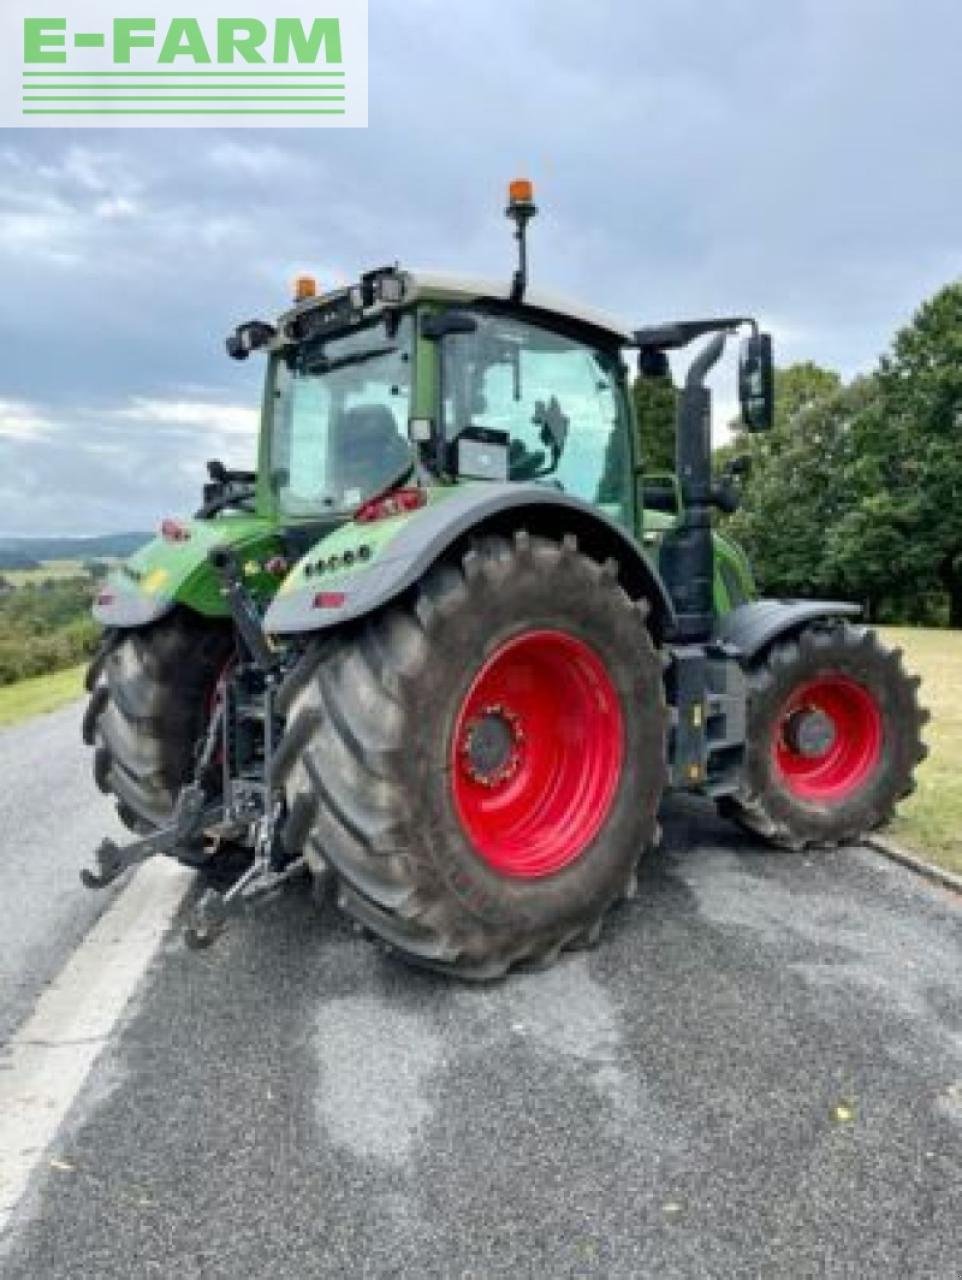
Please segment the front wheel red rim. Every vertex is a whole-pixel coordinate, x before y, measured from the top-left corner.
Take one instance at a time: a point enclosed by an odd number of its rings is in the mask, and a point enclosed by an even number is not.
[[[617,692],[601,658],[590,645],[567,632],[535,629],[507,640],[484,663],[471,685],[458,714],[451,743],[452,796],[463,828],[479,856],[501,875],[531,880],[556,873],[576,860],[596,836],[609,814],[621,774],[624,751],[623,719]]]
[[[812,679],[794,692],[783,708],[778,721],[772,750],[775,768],[787,790],[800,799],[823,803],[840,803],[849,799],[862,789],[876,772],[881,758],[883,739],[882,715],[875,697],[865,686],[845,675],[831,674]],[[793,730],[804,717],[818,717],[825,727],[824,742],[806,751]]]

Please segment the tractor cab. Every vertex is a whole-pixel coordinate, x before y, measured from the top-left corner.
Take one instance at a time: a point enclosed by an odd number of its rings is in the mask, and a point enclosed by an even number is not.
[[[376,495],[410,483],[421,487],[469,481],[538,482],[597,504],[628,529],[635,527],[631,408],[621,351],[632,335],[607,317],[537,292],[515,302],[504,282],[394,269],[372,272],[353,288],[319,295],[310,279],[299,281],[300,300],[274,327],[256,321],[240,327],[227,342],[230,353],[241,360],[260,345],[268,350],[258,504],[272,519],[299,520],[349,516]]]
[[[261,347],[269,353],[255,506],[266,520],[293,530],[312,523],[331,527],[353,519],[374,500],[410,489],[432,503],[450,493],[451,486],[489,482],[536,484],[584,502],[638,540],[667,573],[689,574],[689,561],[675,569],[677,534],[700,504],[725,508],[733,490],[711,483],[710,434],[698,423],[711,413],[700,375],[681,397],[680,469],[667,480],[674,511],[667,515],[665,501],[647,501],[643,432],[635,419],[626,355],[636,349],[639,377],[664,376],[668,352],[705,335],[716,337],[713,363],[727,334],[753,322],[737,317],[632,330],[606,314],[529,287],[526,233],[536,210],[530,183],[512,182],[506,212],[514,224],[519,248],[518,266],[511,280],[477,279],[387,267],[366,272],[355,285],[325,293],[307,275],[296,282],[294,306],[273,325],[258,320],[239,326],[226,342],[229,354],[240,360]],[[719,571],[714,576],[710,609],[701,608],[697,626],[751,598],[754,589],[745,557],[729,539],[709,534]],[[763,428],[771,414],[771,347],[754,327],[741,363],[740,388],[747,421]]]

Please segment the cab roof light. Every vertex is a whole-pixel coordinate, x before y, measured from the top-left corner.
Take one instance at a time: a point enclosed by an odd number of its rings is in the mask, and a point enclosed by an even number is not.
[[[312,276],[304,274],[296,277],[294,285],[294,296],[296,302],[302,302],[316,297],[318,293],[318,287],[316,278]]]
[[[509,204],[514,206],[521,205],[532,205],[534,200],[534,188],[531,180],[524,178],[511,180],[508,190]]]
[[[513,276],[510,296],[512,303],[518,304],[523,301],[528,279],[527,250],[527,225],[537,212],[537,208],[534,202],[534,185],[529,179],[519,178],[509,182],[508,193],[508,204],[504,213],[514,223],[515,229],[514,234],[518,247],[518,265]]]
[[[371,499],[361,505],[355,515],[355,523],[368,524],[384,519],[412,512],[423,507],[427,501],[427,493],[421,488],[403,488]]]

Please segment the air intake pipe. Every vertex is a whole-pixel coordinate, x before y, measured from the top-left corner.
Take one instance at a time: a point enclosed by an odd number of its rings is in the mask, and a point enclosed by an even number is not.
[[[711,423],[711,393],[705,385],[705,378],[722,356],[727,334],[721,331],[716,333],[691,363],[678,407],[676,441],[676,468],[683,504],[683,511],[676,526],[664,537],[660,558],[661,573],[676,610],[677,623],[674,638],[681,642],[704,642],[710,638],[713,628],[714,554],[711,523],[711,509],[714,504],[712,476]]]

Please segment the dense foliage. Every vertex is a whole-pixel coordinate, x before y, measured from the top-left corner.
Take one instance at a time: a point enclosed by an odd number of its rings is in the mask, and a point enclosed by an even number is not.
[[[838,375],[811,364],[795,365],[776,374],[777,413],[774,431],[764,436],[740,435],[721,455],[748,451],[754,464],[744,490],[742,508],[727,525],[747,549],[761,589],[772,594],[844,595],[861,601],[872,620],[962,624],[962,284],[955,283],[924,304],[908,327],[899,332],[875,373],[844,386]]]
[[[0,685],[12,683],[19,679],[58,670],[81,662],[93,652],[100,630],[89,615],[94,583],[88,576],[69,578],[31,583],[0,593]]]
[[[677,397],[676,389],[670,377],[660,378],[635,378],[632,390],[640,440],[638,453],[645,471],[650,474],[674,471],[675,431],[675,421]]]

